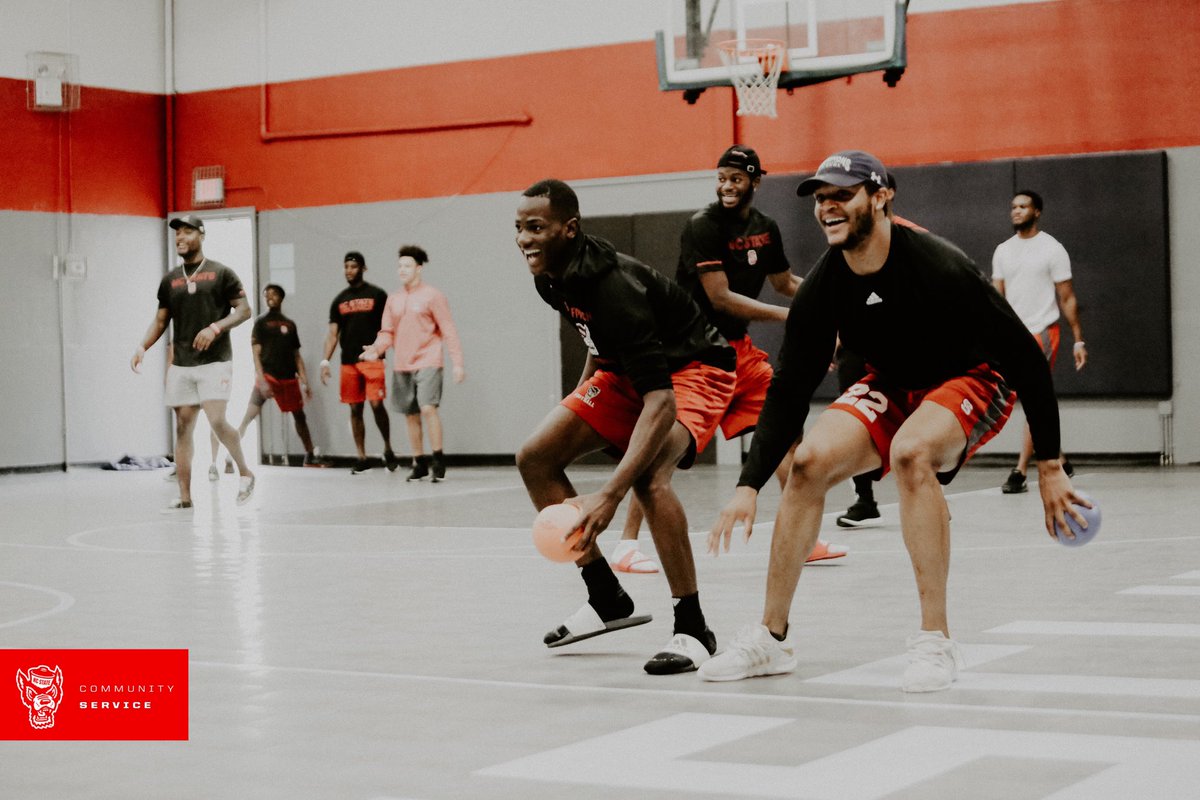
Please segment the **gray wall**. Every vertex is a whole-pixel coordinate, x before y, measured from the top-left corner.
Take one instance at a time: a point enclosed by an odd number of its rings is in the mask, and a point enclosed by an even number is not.
[[[160,219],[77,215],[71,219],[71,250],[89,256],[88,279],[63,285],[63,314],[58,311],[58,286],[51,277],[51,258],[64,234],[62,215],[0,212],[0,371],[0,413],[5,429],[0,441],[0,469],[61,464],[65,396],[70,463],[167,453],[170,436],[161,403],[162,345],[152,351],[141,376],[130,373],[128,359],[155,311],[154,291],[163,268],[165,228]],[[418,201],[266,212],[259,216],[260,280],[270,280],[270,244],[295,244],[296,287],[285,310],[299,322],[308,367],[315,377],[331,299],[344,285],[340,259],[347,249],[360,249],[368,256],[369,279],[390,290],[395,287],[395,250],[400,243],[418,242],[431,253],[426,279],[447,293],[463,340],[468,377],[464,384],[447,383],[443,410],[448,454],[511,454],[560,397],[558,320],[536,296],[513,240],[512,221],[519,191],[514,192]],[[1169,151],[1174,369],[1175,456],[1179,462],[1200,462],[1200,312],[1194,299],[1200,296],[1200,197],[1190,188],[1200,184],[1200,147]],[[1094,453],[1157,453],[1162,441],[1157,401],[1068,400],[1063,403],[1064,443],[1070,451]],[[714,187],[708,172],[625,180],[575,182],[585,217],[689,209],[708,203]],[[318,388],[312,411],[314,436],[327,454],[352,455],[347,414],[334,387]],[[989,453],[1015,453],[1019,444],[1019,415],[988,448]],[[402,422],[394,417],[393,443],[399,452],[408,452]],[[66,334],[66,393],[61,382],[60,329]],[[378,452],[378,436],[371,432],[368,446]]]
[[[0,469],[113,460],[125,455],[159,455],[167,450],[167,417],[162,404],[163,351],[155,349],[139,376],[129,370],[129,358],[155,313],[157,283],[162,274],[164,224],[158,219],[77,215],[68,220],[60,214],[0,212],[0,318],[0,417],[5,429],[0,441]],[[60,250],[87,256],[88,272],[85,280],[56,283],[52,271],[53,255]],[[68,446],[64,454],[64,427]]]

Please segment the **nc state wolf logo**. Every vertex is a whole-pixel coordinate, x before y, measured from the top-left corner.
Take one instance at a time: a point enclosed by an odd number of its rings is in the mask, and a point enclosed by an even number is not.
[[[39,665],[24,671],[18,670],[16,674],[16,681],[21,697],[22,702],[29,710],[29,724],[36,729],[47,729],[53,727],[55,723],[54,715],[61,702],[63,677],[61,671],[57,665],[52,669],[45,665]]]

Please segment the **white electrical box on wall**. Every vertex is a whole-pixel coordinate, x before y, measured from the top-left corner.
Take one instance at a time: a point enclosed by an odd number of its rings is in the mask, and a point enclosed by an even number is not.
[[[80,104],[80,89],[78,81],[78,57],[73,54],[38,51],[27,53],[27,108],[31,110],[56,112],[77,110]]]
[[[85,256],[72,255],[54,256],[54,279],[61,280],[81,281],[87,278],[87,260]]]

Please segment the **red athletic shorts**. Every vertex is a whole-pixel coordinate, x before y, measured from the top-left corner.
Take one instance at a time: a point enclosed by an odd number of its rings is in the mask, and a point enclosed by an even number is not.
[[[681,469],[689,468],[698,452],[703,451],[715,433],[735,389],[736,374],[713,366],[693,362],[672,375],[677,420],[687,428],[693,438],[693,446],[679,464]],[[623,454],[627,450],[631,436],[644,404],[628,377],[599,369],[590,379],[561,401],[562,405],[575,413]]]
[[[1060,323],[1054,323],[1040,333],[1034,335],[1038,342],[1052,369],[1055,364],[1060,342]]]
[[[360,361],[354,364],[342,364],[340,376],[340,398],[342,403],[351,404],[363,403],[367,400],[382,401],[386,396],[386,374],[384,361]]]
[[[264,373],[264,378],[280,411],[288,413],[303,409],[303,399],[298,379],[277,379]]]
[[[882,460],[881,478],[890,468],[890,443],[901,426],[923,401],[933,402],[953,412],[967,437],[967,443],[961,458],[951,470],[938,474],[938,481],[944,485],[950,482],[967,459],[1000,431],[1010,416],[1016,396],[1000,375],[984,363],[959,376],[929,389],[910,391],[890,389],[880,383],[878,376],[871,371],[861,380],[848,388],[829,408],[850,412],[865,425]]]
[[[721,430],[727,440],[753,430],[761,413],[773,373],[767,354],[752,343],[748,335],[730,342],[737,354],[736,383],[733,398],[720,423]]]

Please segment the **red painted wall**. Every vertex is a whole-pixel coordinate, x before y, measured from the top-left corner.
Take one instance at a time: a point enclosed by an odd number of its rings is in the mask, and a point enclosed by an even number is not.
[[[0,79],[0,108],[4,109],[4,146],[0,169],[0,209],[31,211],[163,216],[166,167],[163,127],[165,101],[162,96],[81,86],[81,108],[71,113],[27,111],[25,80]]]
[[[872,150],[894,165],[1200,145],[1200,4],[1192,0],[1066,0],[1059,2],[915,15],[909,19],[908,72],[892,90],[874,73],[781,94],[778,120],[735,119],[730,89],[709,90],[691,107],[676,93],[659,92],[653,43],[645,42],[291,82],[269,87],[265,127],[259,87],[178,95],[174,107],[174,184],[179,207],[189,202],[192,170],[198,166],[225,166],[229,206],[300,207],[517,190],[544,176],[577,179],[710,169],[714,155],[735,139],[754,144],[773,171],[812,169],[830,150],[855,147]],[[70,193],[64,192],[58,166],[61,117],[24,111],[24,81],[0,81],[0,100],[13,118],[9,158],[0,177],[0,208],[156,215],[165,213],[163,98],[85,88],[83,109],[71,116]],[[348,135],[353,132],[458,125],[464,129]]]

